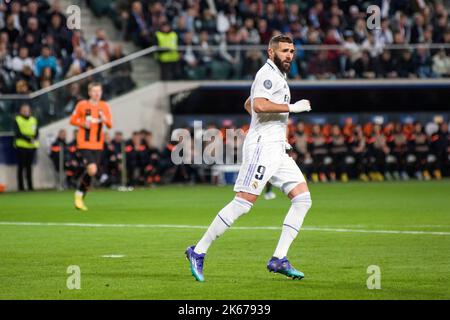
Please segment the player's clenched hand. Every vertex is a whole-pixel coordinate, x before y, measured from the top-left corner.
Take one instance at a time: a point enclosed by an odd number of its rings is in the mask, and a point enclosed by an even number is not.
[[[289,112],[296,113],[304,112],[308,112],[311,111],[310,101],[305,99],[301,100],[296,102],[296,103],[288,105],[289,109]]]

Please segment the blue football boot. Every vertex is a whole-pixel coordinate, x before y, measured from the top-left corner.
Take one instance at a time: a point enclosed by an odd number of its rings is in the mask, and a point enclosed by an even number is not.
[[[192,274],[195,278],[198,281],[202,282],[204,281],[203,270],[203,264],[205,256],[205,254],[198,254],[194,252],[195,245],[187,248],[185,252],[187,260],[189,261]]]
[[[297,270],[293,267],[291,265],[286,257],[285,257],[281,259],[274,257],[272,257],[268,263],[267,268],[270,272],[279,273],[293,279],[300,279],[304,278],[304,274],[302,272]]]

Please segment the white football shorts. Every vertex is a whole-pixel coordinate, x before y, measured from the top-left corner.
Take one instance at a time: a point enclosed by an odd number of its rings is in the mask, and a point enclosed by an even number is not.
[[[305,182],[305,179],[300,169],[296,163],[286,152],[286,148],[284,142],[251,142],[249,143],[245,142],[242,151],[243,159],[234,188],[234,192],[245,192],[256,195],[261,194],[267,182],[269,182],[276,187],[280,188],[283,193],[287,194],[300,183]]]

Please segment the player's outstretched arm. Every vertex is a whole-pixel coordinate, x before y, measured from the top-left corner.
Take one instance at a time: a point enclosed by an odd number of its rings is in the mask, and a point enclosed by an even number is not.
[[[293,104],[280,104],[274,103],[269,100],[265,98],[255,98],[253,108],[256,113],[278,113],[291,112],[296,113],[308,111],[308,113],[311,109],[310,102],[304,99],[297,102]]]

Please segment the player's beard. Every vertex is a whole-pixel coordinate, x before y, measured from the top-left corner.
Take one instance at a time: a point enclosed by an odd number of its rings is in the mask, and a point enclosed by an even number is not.
[[[275,65],[279,68],[279,70],[285,73],[287,73],[290,71],[291,63],[291,62],[284,61],[284,63],[275,53],[274,57],[274,61]]]

